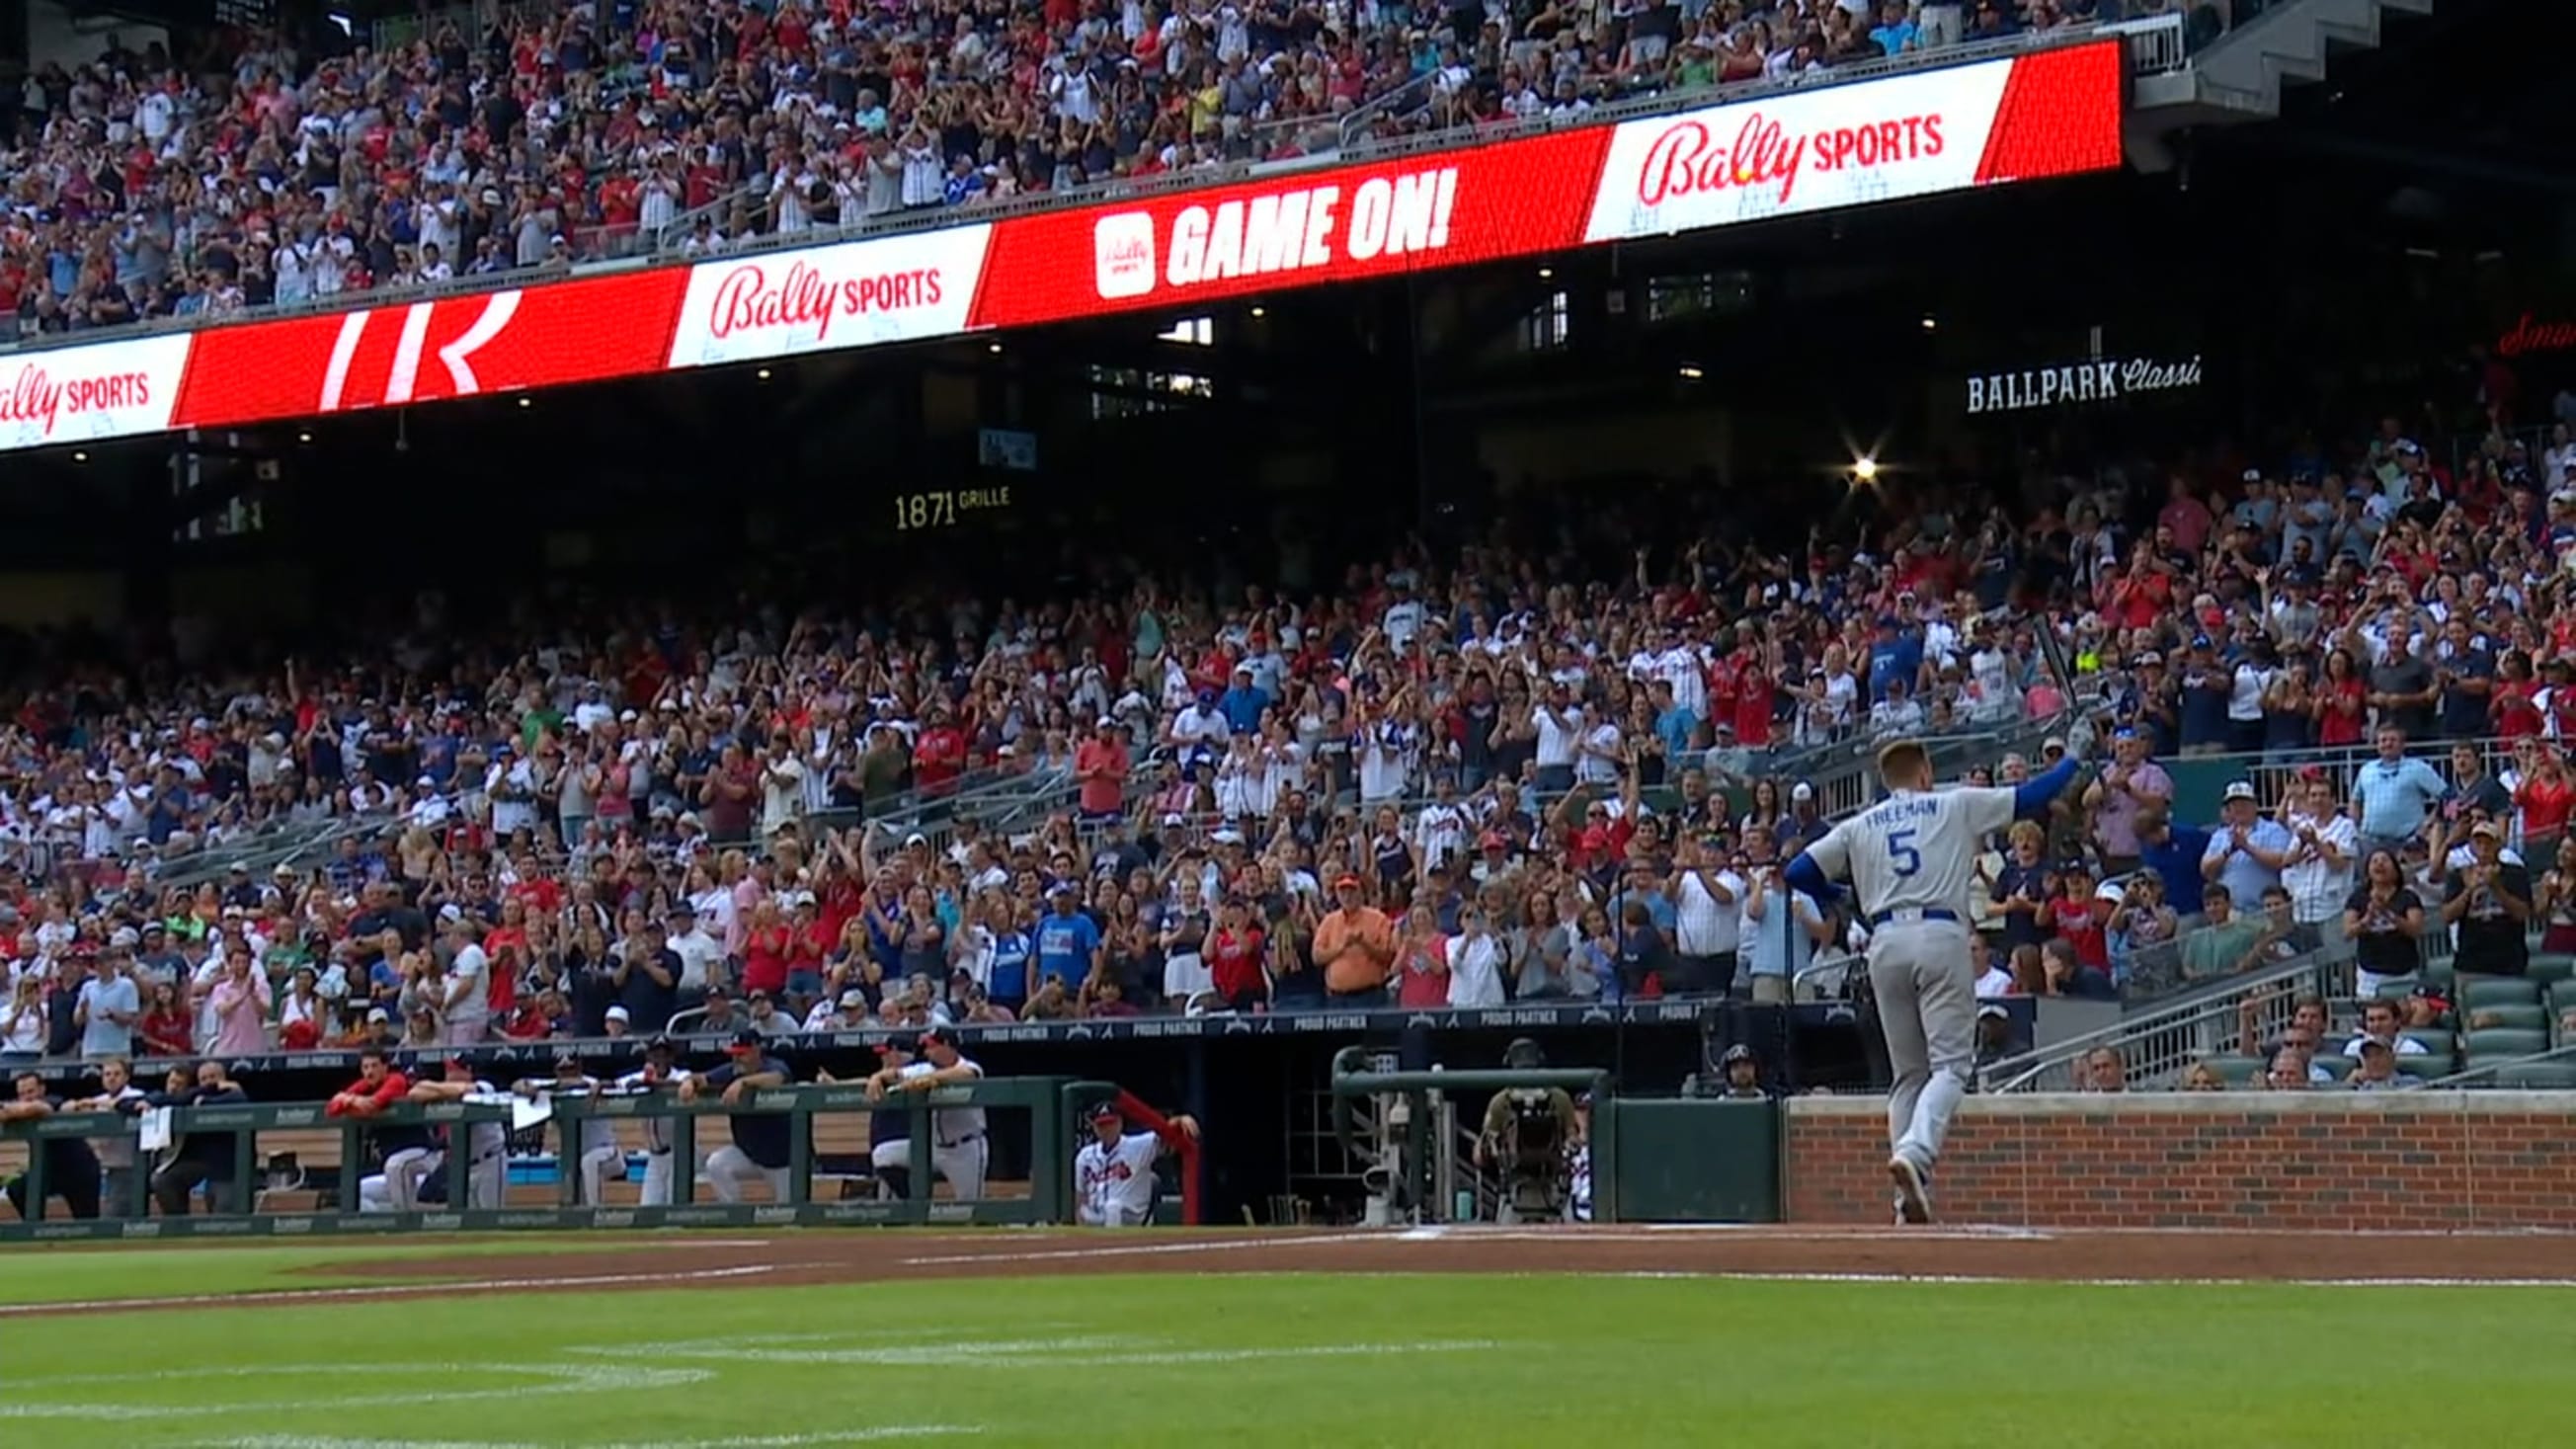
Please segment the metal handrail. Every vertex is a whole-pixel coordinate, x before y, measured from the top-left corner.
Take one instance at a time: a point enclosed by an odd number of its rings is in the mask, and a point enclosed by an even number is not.
[[[1942,69],[2090,42],[2115,33],[2114,28],[2085,24],[1832,67],[1821,81],[1760,79],[1670,90],[1573,113],[1541,115],[1487,127],[1410,133],[1330,156],[1236,162],[1143,178],[1121,178],[960,207],[896,213],[829,228],[729,241],[729,255],[933,230],[1073,208],[1106,200],[1123,200],[1207,188],[1325,165],[1475,149],[1537,135],[1608,125],[1698,106],[1719,99],[1731,102],[1881,79],[1895,74]],[[531,268],[501,271],[245,310],[217,324],[228,326],[525,287]],[[204,330],[201,319],[173,317],[0,342],[0,355],[32,353],[174,331]],[[684,261],[668,246],[651,257],[578,263],[558,275],[583,278]],[[2123,26],[2132,57],[2141,54],[2141,31]]]
[[[2118,1022],[1979,1068],[1980,1091],[1991,1093],[2050,1090],[2044,1083],[2094,1051],[2107,1046],[2129,1056],[2129,1048],[2158,1035],[2201,1037],[2210,1021],[2218,1021],[2222,1030],[2233,1031],[2243,999],[2256,993],[2277,994],[2277,989],[2306,979],[2322,985],[2352,957],[2347,949],[2310,951],[2292,961],[2194,986],[2145,1010],[2125,1015]],[[2195,1048],[2174,1053],[2178,1061],[2130,1065],[2134,1074],[2148,1078],[2179,1070],[2207,1052]]]
[[[2444,1076],[2424,1081],[2426,1088],[2474,1086],[2480,1084],[2475,1080],[2519,1066],[2553,1062],[2557,1063],[2576,1064],[2576,1039],[2536,1052],[2498,1061],[2476,1064]]]

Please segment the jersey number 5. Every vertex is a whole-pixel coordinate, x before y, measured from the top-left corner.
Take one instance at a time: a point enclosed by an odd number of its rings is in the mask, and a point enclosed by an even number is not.
[[[1916,830],[1907,828],[1890,831],[1887,837],[1886,845],[1894,875],[1899,878],[1908,878],[1918,873],[1922,866],[1921,854],[1914,844]]]

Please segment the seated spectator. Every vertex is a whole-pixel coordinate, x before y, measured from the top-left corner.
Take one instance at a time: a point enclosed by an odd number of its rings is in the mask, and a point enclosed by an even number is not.
[[[2081,1090],[2094,1093],[2121,1093],[2127,1090],[2126,1062],[2120,1053],[2111,1047],[2103,1046],[2088,1052],[2083,1059],[2083,1081]]]
[[[2239,915],[2227,886],[2213,882],[2202,893],[2203,923],[2184,932],[2181,948],[2185,979],[2197,981],[2249,971],[2262,963],[2269,940],[2266,921],[2259,915]]]
[[[2397,1056],[2388,1043],[2375,1038],[2367,1038],[2360,1045],[2357,1064],[2349,1083],[2357,1090],[2403,1090],[2423,1087],[2423,1078],[2398,1070]]]
[[[2105,971],[2082,964],[2072,943],[2062,939],[2045,942],[2040,949],[2044,978],[2040,995],[2100,1001],[2117,1001],[2119,992]]]
[[[2227,1087],[2225,1080],[2215,1067],[2206,1060],[2199,1060],[2191,1063],[2185,1070],[2179,1082],[2179,1090],[2195,1092],[2225,1091]]]
[[[2362,1028],[2345,1046],[2342,1055],[2358,1059],[2364,1047],[2374,1043],[2390,1048],[2399,1056],[2418,1056],[2427,1054],[2427,1049],[2421,1041],[2411,1036],[2400,1036],[2401,1009],[2393,999],[2372,999],[2364,1004]]]
[[[2308,1053],[2294,1046],[2285,1045],[2272,1054],[2264,1079],[2264,1087],[2269,1090],[2307,1090],[2319,1084],[2315,1079],[2315,1069]]]

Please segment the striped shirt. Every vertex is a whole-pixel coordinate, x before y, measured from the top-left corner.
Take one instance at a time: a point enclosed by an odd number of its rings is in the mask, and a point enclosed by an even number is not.
[[[2355,882],[2357,829],[2351,819],[2338,809],[2324,819],[2293,812],[2286,821],[2295,837],[2302,826],[2314,826],[2321,845],[2331,846],[2343,859],[2338,867],[2300,841],[2292,848],[2291,862],[2281,872],[2283,886],[2291,896],[2293,921],[2302,925],[2338,920]]]
[[[1732,871],[1708,872],[1709,878],[1734,898],[1720,902],[1701,879],[1703,871],[1681,871],[1675,895],[1675,949],[1681,956],[1698,957],[1721,955],[1738,951],[1742,900],[1747,887],[1743,878]]]

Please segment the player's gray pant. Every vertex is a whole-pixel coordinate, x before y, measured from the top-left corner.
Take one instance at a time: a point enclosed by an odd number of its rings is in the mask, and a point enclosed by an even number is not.
[[[665,1149],[657,1152],[648,1151],[639,1204],[645,1206],[674,1206],[675,1156],[671,1150]]]
[[[581,1154],[577,1167],[584,1205],[595,1207],[603,1205],[603,1182],[613,1167],[616,1180],[623,1180],[626,1172],[624,1150],[612,1143],[591,1147]]]
[[[1937,1162],[1949,1124],[1964,1096],[1973,1065],[1975,1016],[1974,976],[1967,930],[1954,922],[1892,922],[1876,931],[1868,946],[1869,972],[1894,1078],[1888,1108],[1891,1149],[1927,1171]]]
[[[950,1183],[953,1198],[964,1202],[982,1199],[988,1160],[988,1143],[981,1133],[958,1141],[933,1146],[932,1170]],[[910,1171],[915,1167],[911,1142],[907,1139],[877,1144],[872,1151],[872,1164],[881,1172],[889,1168]]]
[[[765,1168],[751,1159],[739,1147],[728,1145],[715,1150],[704,1159],[702,1173],[708,1185],[720,1201],[731,1204],[743,1201],[741,1185],[746,1179],[759,1179],[766,1183],[770,1202],[784,1204],[790,1199],[789,1168]]]

